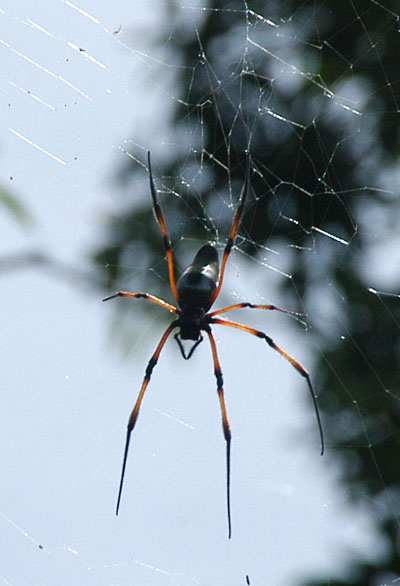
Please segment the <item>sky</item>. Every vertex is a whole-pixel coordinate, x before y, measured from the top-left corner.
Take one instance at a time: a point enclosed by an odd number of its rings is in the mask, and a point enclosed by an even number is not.
[[[141,147],[144,160],[147,149],[160,154],[168,147],[168,116],[174,104],[169,91],[177,68],[168,66],[169,48],[155,43],[167,26],[173,33],[174,22],[165,2],[146,1],[130,2],[63,1],[15,2],[4,0],[0,6],[1,136],[1,184],[28,208],[34,220],[30,226],[20,226],[3,207],[0,219],[1,241],[0,258],[40,251],[63,263],[66,275],[34,266],[15,265],[1,272],[1,412],[0,585],[64,585],[241,586],[249,574],[252,586],[281,586],[339,568],[359,552],[371,559],[381,546],[362,510],[350,509],[328,449],[321,459],[317,426],[304,382],[289,365],[258,341],[234,330],[216,332],[232,429],[232,539],[228,541],[225,500],[225,451],[210,350],[204,342],[189,361],[183,361],[173,340],[167,344],[153,375],[132,440],[119,517],[114,516],[127,420],[142,379],[147,361],[162,332],[156,317],[144,320],[137,301],[137,335],[128,354],[110,333],[119,299],[104,305],[100,300],[108,293],[69,276],[69,272],[88,271],[90,254],[104,240],[106,219],[115,207],[126,205],[134,194],[116,182],[117,171],[126,163],[130,144]],[[311,370],[317,348],[284,315],[242,317],[245,322],[263,328]],[[255,282],[241,256],[233,252],[223,287],[236,298],[255,297],[278,303],[272,274],[268,294],[264,289],[267,270]]]

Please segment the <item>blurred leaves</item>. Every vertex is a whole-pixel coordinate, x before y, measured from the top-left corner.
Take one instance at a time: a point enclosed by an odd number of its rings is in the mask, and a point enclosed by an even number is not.
[[[375,266],[376,282],[371,282],[371,257],[376,246],[383,246],[382,265],[392,264],[390,290],[398,291],[400,279],[394,248],[390,251],[390,235],[381,226],[399,226],[399,190],[387,194],[387,179],[398,165],[400,150],[400,113],[399,5],[397,1],[354,0],[350,2],[314,0],[277,2],[253,1],[246,12],[244,3],[212,0],[195,29],[176,25],[168,43],[182,66],[175,70],[177,101],[170,143],[181,146],[163,167],[153,156],[155,179],[168,220],[178,271],[185,265],[187,250],[211,238],[223,246],[233,214],[230,203],[237,201],[244,176],[246,149],[252,154],[252,192],[236,244],[249,255],[256,256],[271,239],[285,243],[292,255],[291,272],[294,280],[282,282],[296,307],[300,295],[311,318],[314,336],[320,357],[312,376],[321,390],[320,401],[327,438],[328,458],[335,458],[341,470],[341,491],[345,487],[354,505],[367,501],[376,526],[389,544],[385,558],[373,565],[361,558],[335,576],[323,576],[308,585],[362,585],[394,582],[400,575],[398,507],[400,496],[400,381],[399,354],[400,298],[371,293],[370,287],[378,288],[380,265]],[[140,277],[140,287],[171,300],[161,238],[153,217],[146,179],[142,207],[135,206],[134,197],[131,210],[110,219],[107,244],[96,253],[95,261],[110,289],[126,288],[135,275]],[[228,209],[209,225],[206,211],[220,208],[224,200]],[[129,175],[144,174],[135,164],[124,170]],[[142,151],[133,155],[144,160]],[[186,246],[178,246],[184,237]]]
[[[4,187],[0,186],[0,204],[13,219],[23,226],[28,228],[33,226],[34,222],[33,217],[28,209],[25,205],[20,202],[16,195],[5,189]]]

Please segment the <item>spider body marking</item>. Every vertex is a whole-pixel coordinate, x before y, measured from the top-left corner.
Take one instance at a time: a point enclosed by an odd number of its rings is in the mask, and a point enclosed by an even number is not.
[[[177,307],[149,293],[143,292],[133,293],[122,290],[102,300],[106,301],[118,297],[141,298],[155,303],[171,312],[177,313],[177,318],[167,327],[147,365],[144,378],[135,404],[128,421],[126,440],[116,510],[118,516],[121,499],[131,436],[137,420],[142,401],[153,371],[166,341],[174,330],[178,330],[174,335],[184,359],[188,360],[203,339],[201,332],[205,331],[210,343],[222,419],[223,432],[226,444],[226,496],[229,539],[232,532],[230,496],[230,470],[231,436],[223,389],[223,377],[218,355],[216,343],[211,328],[212,324],[223,325],[244,331],[265,340],[268,345],[284,357],[306,380],[313,403],[319,430],[322,456],[324,449],[324,437],[316,397],[308,371],[301,364],[263,332],[242,324],[218,317],[220,314],[243,308],[273,310],[294,315],[301,315],[271,304],[266,305],[243,302],[227,306],[212,312],[208,312],[219,295],[223,280],[226,264],[237,234],[249,188],[250,163],[247,157],[247,167],[245,179],[224,251],[220,269],[217,249],[212,245],[206,244],[200,248],[193,261],[176,282],[171,244],[164,217],[158,200],[151,169],[150,151],[148,154],[148,164],[150,187],[154,212],[162,233],[168,268],[171,291],[177,303]],[[180,340],[190,340],[195,342],[187,355]]]
[[[201,335],[199,330],[204,329],[205,321],[205,317],[213,302],[213,296],[217,287],[219,275],[219,268],[218,253],[214,246],[207,244],[200,248],[193,261],[180,277],[177,283],[178,303],[180,310],[178,321],[180,330],[179,335],[182,340],[190,340],[197,341]]]

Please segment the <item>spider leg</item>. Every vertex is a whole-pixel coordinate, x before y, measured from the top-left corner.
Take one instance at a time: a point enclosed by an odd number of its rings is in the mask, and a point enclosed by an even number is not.
[[[228,527],[228,537],[230,540],[232,531],[231,522],[230,490],[230,475],[231,453],[231,433],[225,403],[223,387],[223,377],[218,356],[216,344],[215,340],[210,327],[207,325],[205,329],[208,335],[212,351],[214,367],[214,372],[217,383],[217,389],[220,405],[222,417],[223,431],[226,444],[226,469],[227,505]]]
[[[213,294],[211,301],[211,306],[219,294],[223,281],[227,261],[235,241],[236,236],[240,223],[249,189],[250,163],[249,157],[248,155],[245,180],[241,192],[239,200],[239,204],[234,215],[232,225],[224,251],[221,266],[218,285]]]
[[[119,291],[114,294],[103,299],[102,298],[102,302],[107,301],[117,297],[123,297],[142,298],[153,302],[161,306],[170,311],[177,313],[179,313],[179,311],[176,307],[161,299],[151,294],[142,292],[137,293],[133,293],[124,291]]]
[[[267,304],[269,305],[254,304],[247,302],[243,302],[224,307],[213,312],[207,313],[208,317],[213,317],[222,313],[237,309],[243,308],[262,309],[271,310],[275,310],[295,316],[300,317],[304,317],[304,314],[297,312],[292,311],[281,308],[275,305]]]
[[[177,320],[176,320],[170,324],[164,333],[155,351],[149,361],[145,372],[145,376],[138,396],[136,402],[129,419],[127,429],[127,433],[120,482],[117,502],[116,511],[116,515],[118,515],[122,492],[128,454],[131,435],[136,423],[143,398],[152,374],[153,369],[157,362],[161,352],[170,334],[177,325]]]
[[[175,278],[174,269],[173,253],[172,252],[171,243],[166,224],[160,205],[158,201],[156,188],[154,182],[152,173],[150,151],[148,151],[148,165],[151,196],[152,196],[154,212],[162,233],[165,251],[167,259],[170,285],[172,292],[176,300],[178,301],[178,295]]]
[[[268,335],[263,332],[248,326],[238,323],[219,318],[211,318],[210,323],[218,324],[233,327],[254,335],[265,340],[269,346],[275,350],[291,363],[294,368],[306,379],[312,399],[317,420],[319,430],[321,446],[321,456],[324,452],[324,439],[322,425],[318,407],[317,398],[312,385],[310,376],[307,370],[296,360],[288,353],[274,342]]]

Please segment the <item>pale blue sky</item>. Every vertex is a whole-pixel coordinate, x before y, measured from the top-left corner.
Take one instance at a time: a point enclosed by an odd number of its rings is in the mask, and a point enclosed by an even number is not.
[[[291,367],[256,339],[229,329],[216,331],[233,434],[232,489],[233,540],[227,541],[224,446],[210,350],[204,342],[189,362],[183,361],[174,342],[167,344],[152,379],[132,442],[119,518],[114,515],[127,418],[138,391],[149,355],[162,333],[156,318],[141,323],[140,301],[137,305],[137,320],[143,327],[130,355],[123,358],[108,334],[116,305],[100,303],[106,291],[80,288],[37,269],[1,273],[2,334],[1,339],[1,413],[0,582],[11,586],[38,585],[242,586],[248,573],[254,586],[283,586],[314,573],[340,568],[353,551],[367,551],[374,538],[367,520],[347,508],[345,494],[335,489],[335,469],[328,450],[324,458],[319,457],[318,432],[305,384]],[[101,242],[106,214],[134,194],[113,184],[114,173],[122,166],[130,141],[161,155],[168,142],[167,114],[174,105],[169,92],[177,68],[167,67],[169,55],[154,45],[162,25],[174,31],[164,2],[98,2],[82,0],[78,3],[44,0],[40,3],[3,1],[0,8],[1,134],[1,181],[27,205],[38,223],[29,233],[1,213],[1,255],[40,248],[74,268],[86,268],[89,253]],[[261,266],[259,282],[249,275],[242,256],[233,253],[224,287],[227,294],[276,302],[273,273]],[[315,347],[284,315],[243,316],[243,320],[263,328],[312,370]],[[271,272],[271,290],[263,289]]]

